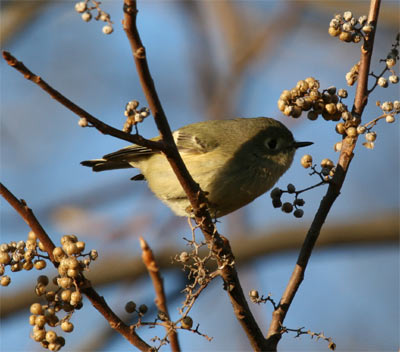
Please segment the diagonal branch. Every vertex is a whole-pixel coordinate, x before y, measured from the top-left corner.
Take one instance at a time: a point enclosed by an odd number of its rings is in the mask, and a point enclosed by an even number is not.
[[[353,151],[356,145],[357,137],[347,137],[343,139],[341,152],[333,179],[329,186],[326,194],[321,201],[320,205],[304,241],[295,267],[287,286],[280,301],[278,308],[274,311],[267,338],[269,345],[269,350],[276,350],[276,347],[281,337],[281,327],[290,306],[303,279],[308,262],[315,244],[319,236],[322,227],[333,204],[339,195],[351,161],[353,157]],[[368,37],[361,49],[360,69],[355,99],[353,109],[355,115],[360,117],[368,101],[368,91],[367,86],[373,47],[374,38],[379,11],[380,4],[380,0],[371,0],[368,22],[374,25],[374,29]]]
[[[121,334],[123,336],[133,345],[142,351],[152,351],[152,347],[140,338],[133,329],[132,329],[121,320],[111,309],[107,304],[104,298],[97,293],[88,280],[83,278],[80,283],[81,285],[80,290],[86,295],[93,305],[104,317],[109,323],[111,327]],[[23,200],[19,201],[4,185],[0,183],[0,194],[20,215],[29,226],[43,244],[51,260],[55,266],[58,266],[53,255],[54,244],[41,225],[31,210]]]
[[[10,53],[6,51],[3,51],[3,57],[7,63],[9,65],[18,71],[27,79],[36,84],[50,95],[54,99],[80,117],[84,118],[102,133],[108,135],[133,143],[139,144],[154,150],[162,150],[162,145],[160,142],[148,140],[137,134],[135,136],[112,127],[96,118],[74,103],[52,87],[39,76],[30,71],[24,64],[23,62],[19,61]]]

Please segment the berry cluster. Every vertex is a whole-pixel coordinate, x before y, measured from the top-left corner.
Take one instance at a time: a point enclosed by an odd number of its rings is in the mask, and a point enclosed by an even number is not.
[[[101,2],[93,0],[85,0],[79,2],[75,4],[75,9],[77,12],[82,14],[81,17],[83,21],[88,22],[93,18],[97,21],[107,22],[107,24],[103,26],[102,30],[104,34],[111,34],[113,31],[112,22],[109,14],[101,10],[100,6]],[[93,10],[97,10],[97,15],[93,17],[92,12]],[[92,3],[92,5],[89,4]]]
[[[286,116],[290,116],[294,118],[300,117],[303,111],[308,111],[307,117],[311,120],[316,120],[320,114],[326,121],[339,121],[340,118],[347,119],[351,117],[346,105],[342,103],[342,99],[346,98],[348,94],[345,89],[340,89],[337,91],[336,87],[333,86],[321,91],[319,91],[320,86],[319,81],[312,77],[309,77],[304,80],[298,81],[295,88],[283,91],[278,101],[278,107]]]
[[[123,127],[123,131],[129,133],[132,131],[132,127],[143,121],[144,119],[150,115],[150,110],[146,107],[142,107],[141,109],[137,109],[139,105],[139,101],[133,100],[126,104],[124,114],[127,118],[125,122]]]
[[[367,16],[362,16],[357,19],[354,17],[351,11],[347,11],[342,14],[344,15],[339,14],[335,15],[333,19],[330,22],[328,31],[331,36],[335,37],[339,37],[340,40],[346,42],[352,42],[356,43],[360,42],[362,38],[364,38],[372,32],[374,28],[370,23],[367,23]]]
[[[303,191],[296,191],[296,187],[292,184],[288,184],[287,190],[283,190],[277,187],[271,191],[270,195],[272,199],[272,203],[274,208],[281,208],[282,211],[286,213],[292,213],[297,218],[301,218],[304,214],[304,210],[297,208],[304,205],[305,201],[297,196]],[[295,194],[295,198],[292,203],[288,202],[281,203],[281,197],[284,193]]]
[[[54,330],[46,330],[46,325],[52,328],[60,326],[62,331],[69,333],[73,331],[74,326],[70,321],[73,312],[82,307],[82,296],[79,289],[79,279],[83,279],[81,275],[82,271],[87,270],[91,261],[96,259],[98,255],[96,249],[87,254],[82,254],[86,244],[78,240],[75,235],[66,235],[61,238],[61,247],[55,247],[53,251],[54,260],[58,265],[58,276],[54,277],[51,285],[48,277],[44,275],[38,276],[35,288],[35,295],[45,297],[46,304],[33,303],[30,308],[29,324],[33,327],[31,338],[40,343],[43,347],[52,351],[59,351],[65,344],[65,339],[57,334]],[[38,240],[34,232],[30,230],[27,241],[4,243],[0,245],[0,265],[1,275],[3,275],[6,266],[10,266],[11,271],[30,270],[34,267],[39,270],[45,268],[48,256],[38,252],[46,252],[43,243]],[[10,277],[2,276],[1,284],[6,287],[10,282]],[[56,314],[62,310],[68,314],[60,319]]]
[[[2,286],[8,286],[11,281],[10,276],[4,275],[6,267],[10,267],[11,272],[17,272],[23,270],[29,271],[33,268],[40,270],[44,269],[46,266],[46,261],[42,258],[47,258],[47,256],[41,255],[39,251],[45,252],[44,245],[39,241],[38,243],[36,235],[33,231],[29,231],[28,238],[26,241],[21,241],[17,242],[13,241],[9,243],[4,243],[0,245],[0,273],[1,277],[0,282]]]
[[[310,175],[318,174],[323,182],[329,182],[332,177],[334,176],[335,170],[335,166],[332,160],[331,160],[327,158],[323,159],[320,164],[321,168],[321,172],[316,170],[316,165],[313,165],[313,160],[311,155],[307,154],[301,158],[300,162],[303,167],[307,169],[307,168],[311,168],[312,169],[312,173]]]

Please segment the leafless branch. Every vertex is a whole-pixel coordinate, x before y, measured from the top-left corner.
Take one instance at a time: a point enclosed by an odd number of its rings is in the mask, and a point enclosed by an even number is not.
[[[127,325],[115,314],[107,304],[103,297],[99,295],[91,285],[89,281],[83,278],[80,283],[80,291],[86,295],[93,305],[104,317],[109,323],[111,327],[117,331],[122,335],[133,345],[142,351],[151,351],[152,347],[145,342]],[[0,193],[5,200],[15,209],[35,233],[44,246],[54,265],[58,265],[55,261],[53,255],[54,244],[41,225],[34,215],[31,209],[27,205],[25,201],[19,201],[4,185],[0,183]]]
[[[160,273],[159,267],[156,262],[153,253],[151,249],[147,243],[143,238],[139,238],[142,251],[142,259],[151,278],[156,295],[155,302],[158,309],[168,321],[170,321],[170,317],[167,306],[166,297],[164,289],[163,280]],[[172,351],[180,351],[180,348],[177,333],[173,326],[168,326],[170,327],[166,327]]]
[[[304,278],[304,274],[310,257],[315,244],[319,236],[322,227],[334,202],[339,195],[351,161],[353,157],[353,151],[357,141],[357,137],[347,137],[343,139],[341,152],[334,177],[329,185],[327,192],[322,200],[302,246],[296,265],[286,288],[280,301],[278,309],[274,311],[267,338],[269,347],[268,350],[276,350],[276,347],[281,337],[281,327],[289,308],[300,285]],[[361,54],[359,76],[355,99],[353,109],[353,113],[360,118],[368,100],[368,78],[373,47],[373,44],[380,4],[380,0],[371,0],[368,22],[374,26],[373,32],[367,37],[365,42],[361,49]]]

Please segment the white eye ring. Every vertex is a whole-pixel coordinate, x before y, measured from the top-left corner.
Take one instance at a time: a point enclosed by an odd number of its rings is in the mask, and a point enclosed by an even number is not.
[[[278,147],[278,141],[277,139],[272,137],[273,138],[268,138],[264,141],[264,145],[269,149],[272,150],[276,150]]]

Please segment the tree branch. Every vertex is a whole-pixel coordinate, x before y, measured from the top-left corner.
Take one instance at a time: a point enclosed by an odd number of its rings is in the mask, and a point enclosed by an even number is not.
[[[107,304],[103,297],[98,294],[91,285],[91,283],[82,276],[82,278],[79,283],[80,285],[80,291],[86,295],[93,305],[104,317],[109,323],[111,327],[121,334],[123,336],[133,345],[142,351],[152,351],[152,347],[142,340],[136,333],[136,332],[123,322],[111,309]],[[58,263],[54,260],[53,251],[55,247],[54,243],[52,241],[34,215],[31,209],[26,205],[25,201],[19,201],[4,185],[0,183],[0,193],[3,197],[20,215],[29,226],[43,244],[53,264],[57,267]]]
[[[166,297],[164,289],[163,280],[160,273],[159,267],[156,262],[152,251],[145,240],[141,237],[139,238],[142,251],[142,259],[151,278],[156,295],[155,302],[158,309],[170,322],[170,317],[166,301]],[[171,325],[170,328],[166,328],[169,338],[171,349],[172,351],[176,352],[181,350],[179,344],[177,332]]]
[[[274,311],[270,325],[267,338],[269,347],[268,349],[275,351],[278,343],[281,337],[281,327],[289,308],[300,285],[304,278],[304,274],[310,257],[315,244],[319,236],[321,229],[334,202],[339,195],[351,161],[353,157],[353,151],[357,141],[357,137],[347,137],[342,140],[342,147],[335,173],[326,193],[322,200],[302,246],[296,265],[286,288],[280,301],[278,309]],[[355,99],[353,109],[353,113],[360,117],[368,101],[368,91],[367,87],[374,40],[380,4],[380,0],[371,0],[368,22],[373,24],[374,29],[368,37],[361,49],[360,69]]]
[[[18,71],[27,79],[36,84],[51,96],[55,100],[80,117],[84,118],[102,133],[108,135],[133,143],[139,144],[142,146],[147,147],[153,150],[162,150],[162,145],[160,142],[148,140],[137,134],[133,135],[114,128],[107,124],[99,120],[81,108],[52,87],[39,76],[30,71],[22,62],[17,60],[12,54],[6,51],[3,51],[3,57],[7,63],[9,65]]]

